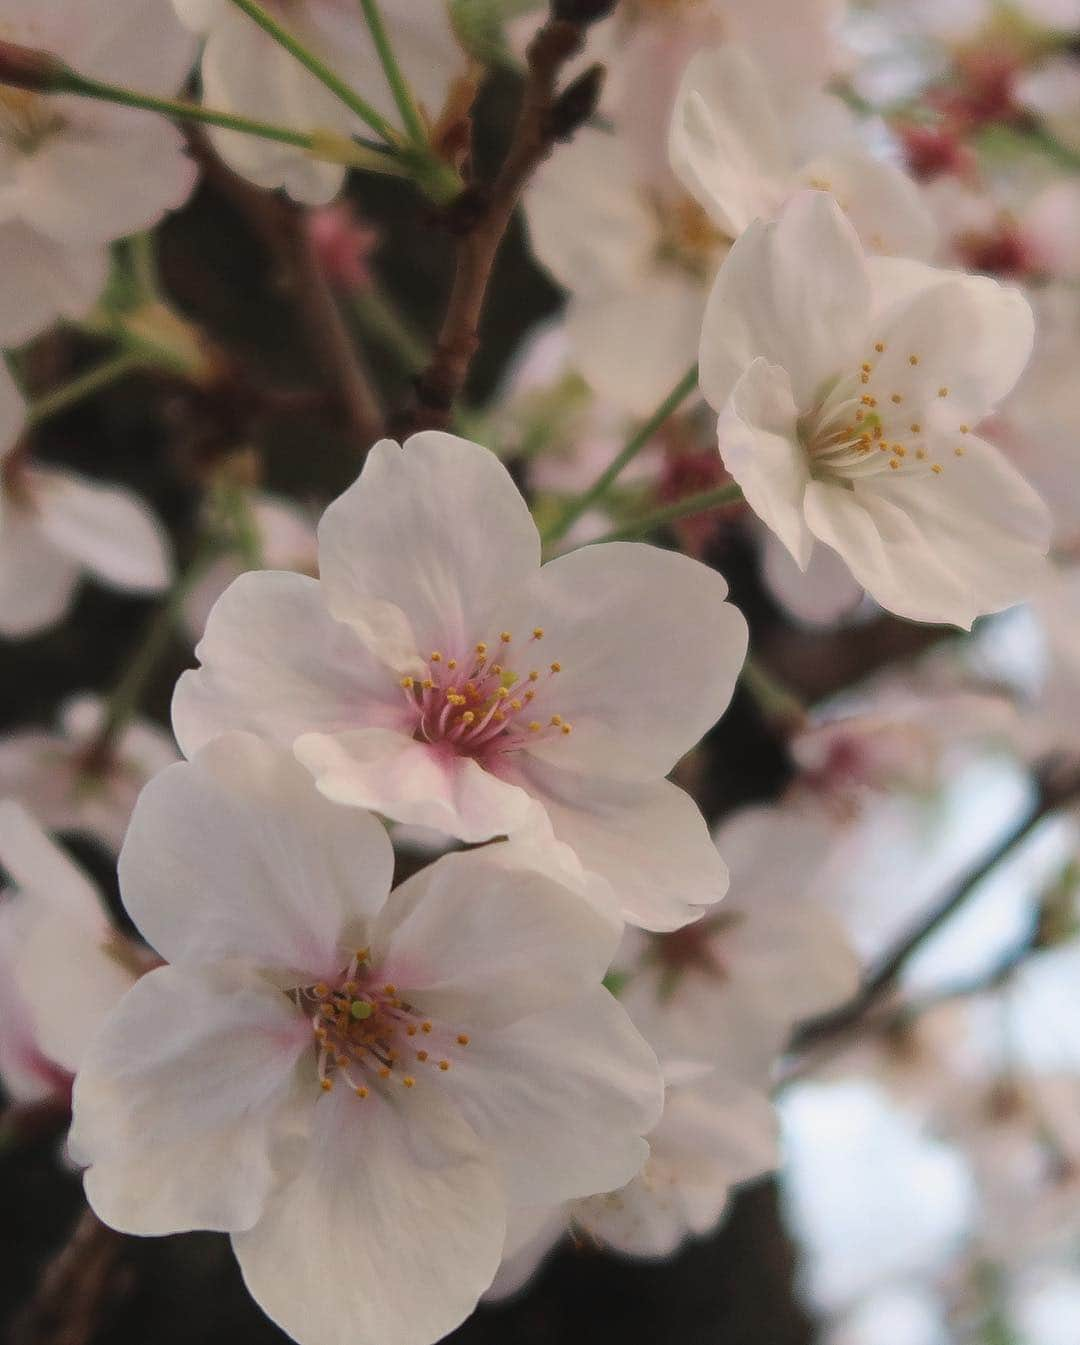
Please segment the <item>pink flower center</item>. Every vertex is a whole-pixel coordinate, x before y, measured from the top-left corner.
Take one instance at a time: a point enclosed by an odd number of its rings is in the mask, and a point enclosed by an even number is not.
[[[573,727],[558,712],[552,713],[550,698],[553,682],[563,667],[556,659],[544,668],[532,667],[520,671],[511,667],[513,635],[503,630],[496,643],[478,642],[467,656],[433,651],[427,660],[428,672],[424,678],[405,676],[400,681],[414,719],[414,736],[422,742],[447,744],[459,754],[482,757],[514,751],[545,736],[569,736]],[[540,627],[533,629],[527,647],[542,641],[544,633]]]
[[[368,963],[368,949],[360,949],[335,984],[321,982],[292,992],[297,1007],[310,1018],[317,1054],[317,1072],[321,1090],[330,1092],[339,1082],[350,1088],[359,1100],[369,1097],[371,1090],[393,1086],[414,1087],[420,1070],[427,1068],[443,1073],[450,1071],[455,1055],[470,1044],[470,1036],[427,1018],[400,995],[397,986],[384,980]]]

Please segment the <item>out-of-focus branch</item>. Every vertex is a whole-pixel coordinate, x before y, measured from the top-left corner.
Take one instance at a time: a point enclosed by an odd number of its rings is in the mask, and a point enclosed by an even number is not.
[[[1051,813],[1080,798],[1080,765],[1076,762],[1048,761],[1036,771],[1038,790],[1035,802],[1025,818],[970,870],[960,878],[935,907],[910,929],[867,975],[861,988],[847,1003],[832,1011],[802,1024],[793,1035],[790,1048],[797,1053],[813,1052],[820,1047],[841,1042],[864,1024],[870,1014],[896,986],[902,971],[912,957],[964,904],[978,885],[1026,839],[1041,821]]]
[[[401,436],[423,428],[446,428],[478,346],[478,328],[495,260],[525,184],[559,139],[567,139],[594,112],[602,81],[602,68],[594,66],[560,92],[557,86],[560,74],[567,62],[583,48],[588,26],[613,5],[553,0],[550,16],[531,41],[527,55],[527,72],[521,105],[512,142],[494,182],[485,186],[474,184],[450,208],[450,221],[459,233],[452,289],[432,360],[416,382],[414,405],[397,419],[394,428]]]
[[[254,186],[235,174],[215,155],[205,138],[197,134],[190,137],[191,146],[211,184],[232,203],[265,246],[303,322],[309,345],[332,387],[335,402],[356,443],[358,456],[362,459],[383,430],[383,411],[367,370],[349,332],[319,261],[307,229],[303,211],[281,197]]]
[[[9,1345],[88,1345],[98,1335],[104,1315],[125,1289],[128,1275],[123,1259],[124,1236],[107,1227],[87,1208],[79,1219],[67,1244],[44,1268],[32,1297],[12,1325],[8,1338]]]

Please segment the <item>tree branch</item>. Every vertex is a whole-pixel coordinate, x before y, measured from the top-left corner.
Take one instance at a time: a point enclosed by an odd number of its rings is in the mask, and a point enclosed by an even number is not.
[[[102,1223],[91,1210],[86,1209],[77,1223],[68,1242],[44,1268],[32,1298],[13,1323],[8,1338],[11,1345],[88,1345],[98,1333],[103,1315],[125,1288],[126,1269],[121,1261],[125,1238]]]
[[[595,66],[560,93],[557,87],[559,76],[567,61],[582,49],[589,24],[601,16],[586,5],[578,6],[584,16],[561,17],[559,11],[569,8],[555,0],[551,14],[528,46],[526,84],[511,146],[493,183],[485,187],[471,186],[450,209],[450,218],[459,231],[454,278],[448,304],[431,362],[416,382],[414,405],[395,420],[394,430],[402,436],[423,428],[445,428],[450,421],[453,404],[462,389],[479,343],[478,328],[495,260],[525,184],[559,139],[567,139],[592,113],[599,94],[602,71]]]

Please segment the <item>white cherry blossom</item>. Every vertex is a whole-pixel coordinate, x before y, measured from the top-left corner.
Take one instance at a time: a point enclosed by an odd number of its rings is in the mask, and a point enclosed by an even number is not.
[[[186,200],[195,182],[195,164],[185,155],[181,131],[159,115],[74,96],[55,97],[7,87],[0,89],[0,270],[5,278],[0,303],[0,344],[10,346],[29,340],[58,317],[81,317],[93,306],[105,284],[109,245],[113,240],[149,228]],[[59,55],[83,75],[161,95],[172,95],[185,78],[194,57],[194,42],[173,14],[169,0],[130,0],[121,6],[109,0],[0,0],[0,38]]]
[[[19,440],[25,421],[25,405],[7,369],[0,366],[0,637],[19,638],[34,634],[58,622],[71,606],[81,577],[87,573],[109,586],[136,593],[156,593],[168,586],[172,561],[166,533],[144,504],[126,489],[101,485],[73,472],[26,463]]]
[[[187,755],[229,728],[247,729],[294,749],[328,798],[475,843],[539,828],[575,870],[605,879],[609,908],[636,923],[663,930],[683,925],[724,893],[727,873],[689,796],[663,778],[725,709],[745,653],[747,629],[718,574],[683,556],[636,543],[585,547],[541,566],[536,526],[507,471],[488,450],[452,436],[432,432],[374,446],[358,481],[326,511],[319,528],[321,579],[266,571],[244,575],[218,600],[197,653],[203,667],[182,676],[174,701],[174,729]]]
[[[912,619],[970,626],[976,615],[1008,607],[1029,595],[1044,573],[1051,521],[1045,504],[994,447],[974,431],[1016,382],[1031,352],[1033,329],[1030,307],[1019,293],[984,278],[937,270],[912,261],[865,257],[854,230],[830,196],[811,191],[794,198],[775,223],[755,223],[739,240],[717,277],[705,318],[701,349],[701,388],[720,416],[719,433],[724,461],[751,504],[805,570],[817,542],[838,551],[856,578],[883,607]]]
[[[54,844],[21,804],[7,797],[0,802],[0,864],[13,885],[0,893],[0,1079],[6,1092],[20,1103],[53,1099],[66,1103],[72,1078],[92,1034],[136,978],[139,968],[115,931],[94,885],[64,852]],[[55,992],[61,982],[64,994]]]
[[[115,852],[119,851],[138,793],[149,778],[179,757],[170,733],[146,719],[134,718],[118,736],[100,761],[93,758],[94,741],[105,720],[106,705],[100,698],[85,693],[68,699],[60,708],[56,729],[21,728],[0,738],[0,796],[17,796],[49,830],[82,832],[91,835]]]
[[[200,68],[204,98],[207,106],[304,130],[323,130],[346,136],[373,135],[365,122],[229,0],[173,0],[178,15],[206,39]],[[394,102],[359,6],[351,0],[266,0],[266,10],[389,121],[397,119]],[[455,35],[445,0],[381,0],[380,9],[397,59],[424,112],[434,121],[440,115],[453,81],[466,73],[467,58]],[[209,132],[217,151],[236,172],[263,187],[283,187],[296,201],[311,205],[325,204],[337,195],[346,176],[344,167],[312,159],[305,151],[239,133],[214,129]]]
[[[233,733],[151,781],[138,804],[120,862],[123,899],[145,938],[173,964],[145,975],[110,1017],[84,1059],[75,1086],[71,1153],[88,1167],[85,1190],[98,1215],[115,1227],[144,1235],[203,1228],[229,1231],[249,1290],[267,1313],[301,1344],[342,1345],[359,1340],[421,1345],[443,1335],[467,1315],[497,1270],[508,1207],[602,1190],[632,1177],[648,1154],[642,1137],[659,1116],[663,1087],[656,1058],[601,982],[616,936],[610,923],[543,874],[514,871],[479,854],[447,855],[389,894],[394,854],[378,820],[326,802],[290,755],[249,735]]]

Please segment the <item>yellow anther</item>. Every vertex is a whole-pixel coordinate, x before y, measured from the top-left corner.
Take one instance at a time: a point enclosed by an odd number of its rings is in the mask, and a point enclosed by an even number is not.
[[[512,639],[512,634],[506,631],[500,632],[500,641],[504,644],[509,644]]]
[[[916,354],[911,354],[909,357],[909,363],[912,367],[919,365],[919,356]]]
[[[417,1032],[417,1028],[414,1024],[410,1024],[406,1030],[408,1036],[411,1037],[415,1036]]]
[[[504,722],[506,718],[506,714],[501,710],[496,710],[492,716],[493,720],[500,723]]]
[[[485,642],[478,642],[475,647],[475,651],[478,655],[482,656],[486,655],[488,647]]]
[[[860,376],[860,381],[863,385],[870,383],[870,375],[864,372]]]
[[[960,457],[964,456],[965,451],[962,446],[956,446],[954,449],[954,454],[956,457]]]
[[[524,693],[524,700],[527,702],[531,702],[535,698],[536,692],[530,689]]]
[[[861,368],[864,373],[869,374],[872,368],[871,364],[867,363],[863,363]]]
[[[550,719],[551,726],[559,727],[563,722],[561,716],[555,713]]]
[[[362,947],[364,948],[357,949],[354,954],[355,958],[359,963],[367,960],[370,951],[368,947]]]
[[[529,722],[528,728],[529,732],[534,733],[539,732],[543,725],[538,721],[534,721]]]
[[[515,698],[510,700],[510,708],[515,711],[520,711],[523,707],[523,702],[519,699]]]
[[[913,422],[909,427],[912,434],[919,434],[921,431],[921,424],[917,422]]]
[[[378,1076],[384,1080],[391,1077],[391,1068],[384,1066],[378,1070]]]
[[[503,672],[503,667],[501,664],[493,663],[490,670],[493,675],[500,676]]]
[[[458,664],[456,659],[449,659],[447,662],[447,668],[451,670],[455,670],[457,668]]]
[[[538,670],[531,670],[528,675],[528,680],[532,682],[536,682],[539,678],[540,675]]]
[[[499,687],[496,692],[497,699],[501,700],[505,700],[509,698],[509,690],[504,687]]]
[[[941,464],[935,463],[931,465],[931,469],[935,474],[939,475],[943,472],[943,468]]]
[[[892,445],[894,454],[899,457],[902,458],[906,456],[906,449],[904,445],[899,443]]]
[[[543,638],[544,634],[544,629],[540,627],[537,627],[533,629],[532,635],[534,639],[539,640]]]
[[[939,398],[946,398],[949,394],[949,390],[947,386],[943,386],[938,389],[937,394]]]
[[[553,661],[549,666],[552,673],[557,673],[561,671],[562,667],[561,663],[557,661]]]
[[[427,677],[421,684],[424,690],[430,690],[434,689],[435,684],[433,680]]]
[[[407,690],[411,690],[414,685],[414,679],[410,676],[405,676],[401,678],[400,683],[401,687]]]
[[[339,1067],[345,1067],[349,1062],[349,1057],[343,1054],[339,1054],[336,1058],[336,1062]]]
[[[920,448],[916,450],[916,458],[920,460],[925,460],[927,456],[926,449]]]
[[[902,395],[898,393],[891,394],[891,401],[895,404],[900,404],[902,401]]]
[[[433,663],[439,663],[442,659],[442,654],[438,651],[433,651],[429,657],[429,661]]]
[[[427,1050],[421,1050],[417,1051],[417,1056],[418,1060],[422,1062],[426,1062],[428,1058],[429,1054]]]
[[[889,467],[892,469],[898,469],[901,465],[900,461],[897,457],[890,458]]]
[[[368,1097],[368,1089],[363,1086],[357,1086],[354,1090],[355,1096],[361,1099]]]
[[[402,1080],[403,1085],[407,1088],[412,1088],[415,1084],[415,1078],[411,1076],[404,1076]]]
[[[333,1087],[333,1083],[331,1079],[327,1078],[322,1078],[320,1081],[320,1086],[323,1092],[327,1092],[331,1091]]]
[[[965,424],[959,425],[959,429],[962,434],[966,434],[970,433],[970,427]]]
[[[461,722],[467,725],[470,725],[475,722],[476,715],[473,711],[470,710],[463,713],[461,717]]]
[[[433,1024],[429,1021],[424,1021],[421,1025],[422,1032],[429,1035],[433,1029]]]
[[[877,353],[883,353],[885,350],[885,344],[882,342],[876,342],[874,348]]]
[[[561,732],[564,736],[568,736],[572,731],[572,725],[568,723],[564,723],[561,727]]]
[[[441,1071],[448,1071],[450,1068],[450,1061],[443,1059],[438,1062],[438,1066]]]
[[[462,1046],[468,1046],[470,1043],[470,1038],[468,1034],[462,1033],[456,1038],[458,1044]]]
[[[314,987],[314,992],[318,997],[323,998],[329,994],[329,986],[324,982],[319,982]]]

